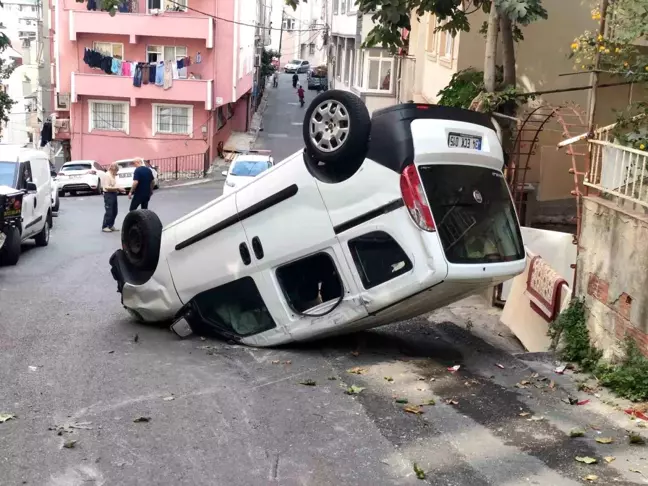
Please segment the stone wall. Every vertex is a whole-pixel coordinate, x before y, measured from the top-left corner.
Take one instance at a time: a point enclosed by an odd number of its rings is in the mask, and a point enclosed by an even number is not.
[[[648,217],[640,213],[622,208],[613,202],[597,197],[584,197],[583,202],[582,226],[577,274],[577,295],[584,297],[588,313],[588,326],[595,344],[604,351],[606,358],[622,356],[624,337],[631,336],[644,354],[648,357]]]

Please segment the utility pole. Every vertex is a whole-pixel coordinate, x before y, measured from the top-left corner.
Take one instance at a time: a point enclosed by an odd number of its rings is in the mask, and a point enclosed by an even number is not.
[[[283,5],[282,8],[282,12],[281,25],[280,32],[279,49],[278,47],[279,55],[279,65],[281,69],[281,63],[282,63],[281,59],[282,51],[282,43],[284,24],[284,19],[285,13]]]

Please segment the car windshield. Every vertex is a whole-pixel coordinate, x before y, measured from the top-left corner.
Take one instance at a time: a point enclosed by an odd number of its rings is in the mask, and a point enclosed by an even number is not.
[[[0,162],[0,186],[4,185],[5,186],[16,187],[14,186],[16,179],[16,172],[18,164],[10,162]]]
[[[292,64],[297,64],[297,65],[301,64],[301,60],[293,60],[289,63]]]
[[[119,162],[117,163],[119,167],[120,168],[131,168],[135,167],[135,165],[134,161],[125,161],[123,162]]]
[[[254,177],[271,167],[270,161],[252,161],[243,160],[236,162],[231,171],[231,175],[236,176],[243,176]]]
[[[61,169],[62,172],[71,171],[85,170],[89,170],[92,166],[90,164],[78,163],[79,164],[74,164],[64,165]]]

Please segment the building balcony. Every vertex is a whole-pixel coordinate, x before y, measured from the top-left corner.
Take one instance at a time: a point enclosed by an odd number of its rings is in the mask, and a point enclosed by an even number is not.
[[[210,110],[214,107],[213,98],[213,80],[185,79],[174,79],[171,89],[165,89],[154,84],[143,84],[139,87],[134,87],[132,77],[101,74],[87,74],[71,72],[71,98],[73,103],[78,101],[78,95],[102,98],[108,96],[129,99],[131,106],[136,106],[138,100],[149,100],[179,102],[196,102],[205,103],[205,110]]]
[[[77,34],[107,34],[128,36],[131,44],[137,43],[137,36],[168,37],[205,40],[206,48],[214,48],[214,23],[210,17],[199,17],[183,12],[163,12],[157,15],[142,13],[118,13],[112,17],[105,11],[69,10],[69,33],[70,41],[77,41]]]

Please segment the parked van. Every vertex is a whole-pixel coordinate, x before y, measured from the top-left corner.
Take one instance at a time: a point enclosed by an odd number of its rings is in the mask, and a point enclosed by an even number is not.
[[[35,240],[37,246],[47,246],[49,242],[52,219],[52,174],[47,156],[44,152],[23,147],[19,145],[0,145],[0,186],[6,186],[23,192],[20,221],[3,229],[5,233],[4,243],[0,249],[0,265],[14,265],[18,262],[21,251],[21,243],[31,238]]]
[[[428,104],[403,104],[375,111],[371,120],[362,100],[349,92],[334,90],[317,95],[306,112],[303,128],[305,148],[258,175],[248,184],[193,211],[164,228],[153,211],[130,211],[122,229],[122,246],[109,259],[125,308],[143,321],[174,321],[171,328],[182,337],[192,332],[220,336],[254,346],[267,346],[370,328],[421,315],[516,276],[525,269],[525,253],[517,217],[503,173],[503,152],[496,125],[487,114]]]

